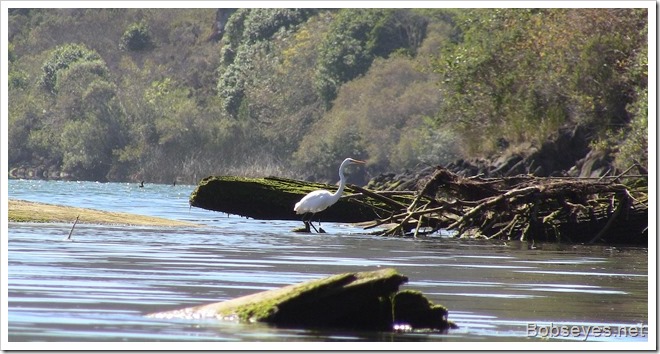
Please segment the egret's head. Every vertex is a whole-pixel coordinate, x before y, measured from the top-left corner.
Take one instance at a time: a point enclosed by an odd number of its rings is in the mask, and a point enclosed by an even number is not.
[[[357,160],[352,158],[346,158],[344,161],[344,163],[355,164],[365,164],[366,162],[361,160]]]

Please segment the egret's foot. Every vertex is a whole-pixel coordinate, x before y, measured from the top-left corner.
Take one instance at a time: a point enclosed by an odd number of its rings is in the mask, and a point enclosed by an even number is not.
[[[326,233],[326,231],[319,226],[318,231],[318,233]]]
[[[311,225],[307,222],[304,222],[305,226],[303,227],[297,228],[292,230],[292,232],[307,233],[311,233],[310,226]]]

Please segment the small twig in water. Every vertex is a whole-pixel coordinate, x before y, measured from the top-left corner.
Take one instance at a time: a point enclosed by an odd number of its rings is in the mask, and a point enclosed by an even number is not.
[[[79,214],[76,218],[70,231],[67,238],[64,240],[70,240],[74,229],[79,219],[79,215],[80,216]]]

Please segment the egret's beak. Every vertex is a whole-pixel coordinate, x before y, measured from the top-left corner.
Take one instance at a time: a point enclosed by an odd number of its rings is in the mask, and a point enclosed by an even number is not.
[[[366,161],[357,160],[353,159],[351,159],[351,162],[357,164],[366,164]]]

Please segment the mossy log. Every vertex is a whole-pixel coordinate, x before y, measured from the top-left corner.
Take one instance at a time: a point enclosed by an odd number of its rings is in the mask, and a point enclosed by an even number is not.
[[[336,186],[273,177],[261,178],[251,178],[227,176],[211,176],[200,181],[190,198],[190,205],[210,210],[265,220],[301,220],[301,215],[297,215],[293,210],[295,203],[311,191],[318,189],[326,189],[332,192],[336,191]],[[403,193],[399,202],[389,198],[376,195],[368,196],[362,194],[363,189],[348,184],[341,199],[334,205],[323,211],[316,214],[314,218],[329,222],[360,222],[373,220],[390,214],[410,200],[410,196]]]
[[[456,325],[448,320],[448,310],[442,306],[433,304],[419,292],[409,290],[399,291],[399,286],[409,280],[394,269],[339,274],[258,293],[222,302],[151,314],[147,317],[170,319],[174,318],[193,319],[207,318],[243,322],[261,322],[286,327],[309,328],[338,328],[360,330],[393,330],[395,325],[413,329],[445,330]]]

